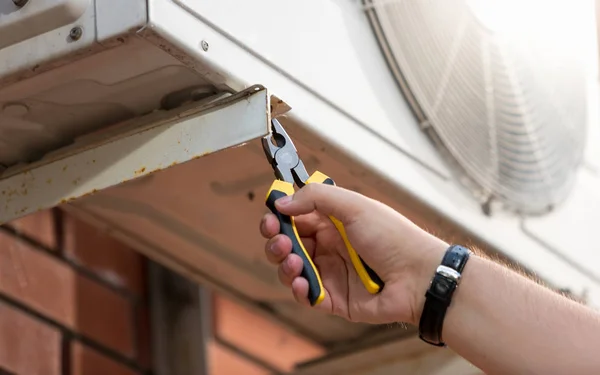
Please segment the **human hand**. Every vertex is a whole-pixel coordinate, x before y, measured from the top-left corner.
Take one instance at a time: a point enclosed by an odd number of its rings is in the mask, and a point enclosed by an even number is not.
[[[418,325],[425,298],[425,292],[448,244],[424,231],[400,214],[384,204],[357,193],[340,187],[322,184],[308,184],[293,195],[276,201],[276,207],[281,213],[295,217],[296,226],[304,244],[320,273],[325,291],[325,298],[316,308],[345,318],[351,321],[375,323],[405,322]],[[303,265],[301,258],[291,253],[292,243],[288,237],[279,233],[279,223],[275,215],[269,213],[264,216],[260,226],[261,234],[268,239],[265,248],[268,261],[279,265],[278,273],[280,281],[291,289],[297,301],[308,306],[308,281],[300,276]],[[372,295],[365,289],[352,264],[342,238],[328,216],[333,216],[344,224],[349,241],[360,256],[386,283],[380,294]]]

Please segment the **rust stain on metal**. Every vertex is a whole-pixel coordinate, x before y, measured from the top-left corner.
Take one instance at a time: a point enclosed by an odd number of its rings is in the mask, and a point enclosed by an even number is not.
[[[77,198],[73,197],[68,199],[67,201],[77,199],[79,198],[80,199],[84,198],[97,192],[99,191],[96,189],[92,189],[91,191],[83,194]]]
[[[26,206],[24,207],[20,210],[15,211],[15,213],[13,214],[17,215],[25,213],[28,209],[29,207]]]
[[[76,197],[68,197],[70,198],[62,199],[61,199],[59,203],[62,204],[63,204],[67,203],[76,199]]]
[[[143,167],[139,169],[134,172],[135,175],[139,175],[144,173],[146,171],[146,167]]]
[[[202,154],[193,156],[192,158],[193,160],[198,159],[204,156],[206,156],[212,153],[212,151],[208,151],[203,153]]]

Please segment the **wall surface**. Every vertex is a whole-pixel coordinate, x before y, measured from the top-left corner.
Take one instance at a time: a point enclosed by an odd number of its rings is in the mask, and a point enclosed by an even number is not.
[[[0,228],[0,374],[49,375],[67,374],[72,375],[133,375],[146,373],[150,360],[149,355],[150,341],[143,257],[95,229],[56,209],[31,215]]]
[[[106,234],[58,209],[53,209],[24,217],[0,228],[0,375],[124,375],[151,374],[151,343],[146,274],[146,258]],[[285,327],[269,320],[219,295],[212,295],[212,337],[208,343],[207,366],[210,375],[264,375],[291,371],[296,364],[323,355],[324,349],[296,335]]]

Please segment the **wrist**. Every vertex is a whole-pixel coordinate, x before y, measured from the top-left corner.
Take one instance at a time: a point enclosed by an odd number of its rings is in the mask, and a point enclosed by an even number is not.
[[[422,248],[422,252],[416,264],[415,271],[413,288],[412,289],[412,309],[411,318],[409,323],[418,326],[426,299],[426,293],[437,268],[440,264],[447,248],[449,247],[449,244],[434,237],[432,242]]]

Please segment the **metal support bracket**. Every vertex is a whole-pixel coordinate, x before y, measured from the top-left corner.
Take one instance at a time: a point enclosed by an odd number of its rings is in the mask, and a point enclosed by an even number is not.
[[[73,146],[57,151],[38,162],[21,167],[8,169],[0,173],[0,225],[28,214],[55,206],[149,174],[227,148],[243,144],[268,133],[271,114],[271,98],[263,86],[253,86],[241,92],[215,101],[206,100],[166,111],[158,111],[81,139]]]

